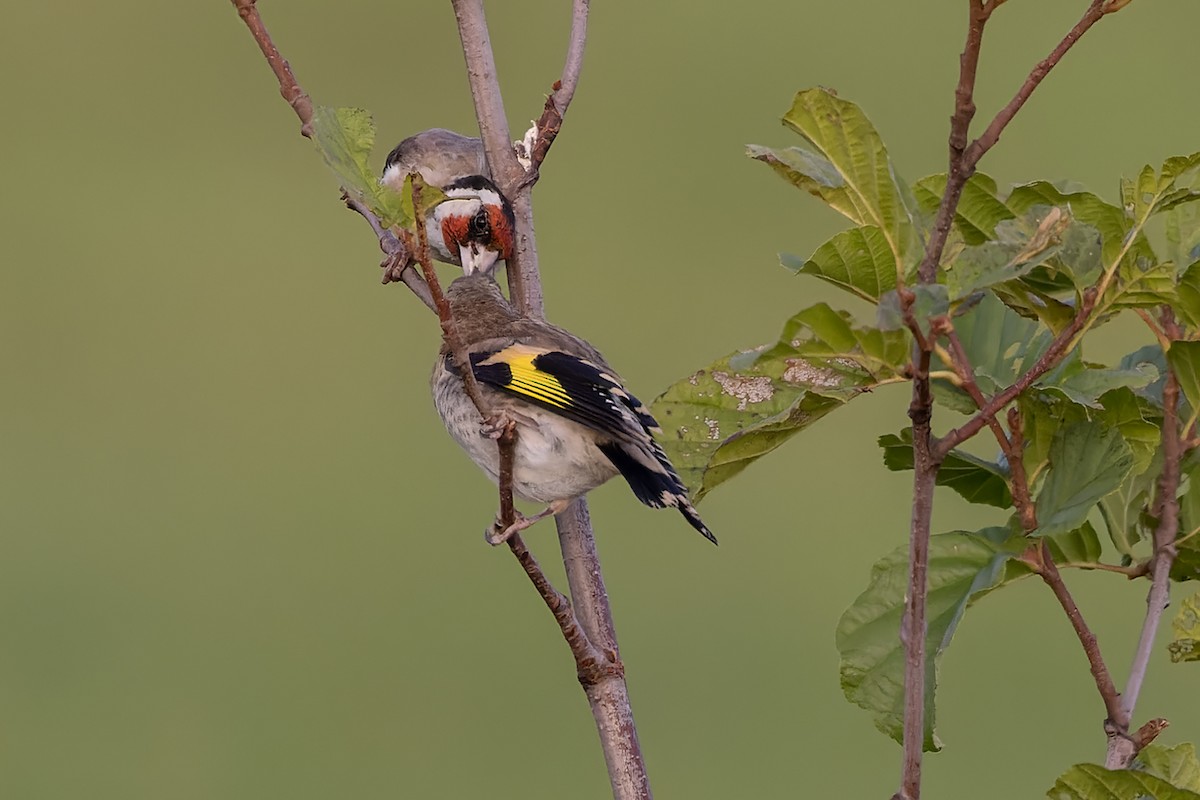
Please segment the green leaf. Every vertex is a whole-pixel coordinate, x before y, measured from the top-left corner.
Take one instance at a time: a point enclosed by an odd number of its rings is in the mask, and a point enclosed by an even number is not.
[[[1090,522],[1085,522],[1079,528],[1062,532],[1046,537],[1047,545],[1057,566],[1072,566],[1092,564],[1098,562],[1102,554],[1102,549],[1097,532]]]
[[[782,266],[798,273],[812,275],[853,293],[870,302],[876,302],[881,295],[895,288],[897,280],[896,264],[887,239],[877,226],[867,225],[842,231],[819,247],[807,261],[801,261],[795,256],[786,253],[781,255]]]
[[[1130,389],[1124,388],[1109,392],[1100,398],[1104,410],[1095,416],[1098,421],[1119,431],[1134,455],[1134,465],[1119,487],[1100,501],[1099,507],[1110,537],[1119,552],[1128,557],[1134,557],[1134,546],[1149,535],[1148,514],[1155,484],[1162,467],[1160,418],[1148,401],[1135,395]]]
[[[1060,394],[1072,402],[1095,409],[1103,408],[1100,398],[1107,393],[1119,388],[1140,389],[1148,386],[1159,378],[1159,372],[1154,365],[1145,363],[1126,368],[1093,367],[1084,363],[1076,350],[1071,353],[1063,363],[1039,380],[1036,385],[1044,390]]]
[[[1200,408],[1200,341],[1173,341],[1166,353],[1168,363],[1175,374],[1181,390],[1192,408]]]
[[[1014,212],[1021,214],[1038,205],[1066,207],[1073,218],[1096,229],[1102,237],[1102,252],[1105,265],[1113,263],[1123,246],[1125,238],[1133,227],[1121,208],[1105,202],[1092,193],[1080,191],[1064,192],[1049,182],[1038,181],[1015,187],[1007,199],[1007,204]],[[1145,235],[1139,231],[1122,262],[1135,266],[1140,258],[1147,263],[1153,263],[1157,261]]]
[[[1177,788],[1200,793],[1200,762],[1197,758],[1195,745],[1191,743],[1182,743],[1170,748],[1156,744],[1147,745],[1139,753],[1134,766],[1166,781]],[[1195,656],[1200,659],[1200,650]]]
[[[1172,622],[1173,640],[1168,646],[1171,662],[1200,661],[1200,592],[1184,599]],[[1188,786],[1194,788],[1200,792],[1200,786]],[[1195,760],[1194,750],[1191,758]]]
[[[1197,260],[1184,270],[1176,287],[1176,301],[1173,306],[1183,323],[1193,329],[1200,328],[1200,260]],[[1195,247],[1200,248],[1200,235],[1198,235]],[[1200,210],[1200,205],[1188,207]]]
[[[368,162],[375,140],[375,126],[369,111],[357,108],[333,108],[318,106],[314,111],[312,124],[314,140],[326,163],[337,177],[344,191],[364,203],[378,216],[385,228],[399,224],[410,229],[413,225],[413,215],[403,209],[401,196],[385,189],[379,183]]]
[[[992,395],[1011,384],[1035,363],[1049,345],[1053,337],[1049,331],[1035,323],[1022,318],[989,293],[973,308],[955,319],[954,325],[969,361],[973,365],[977,383],[984,395]],[[935,399],[947,405],[951,397],[966,398],[966,394],[946,381],[934,379]],[[968,398],[962,405],[952,406],[969,414],[975,407]],[[938,359],[934,368],[938,370],[950,369]]]
[[[871,712],[879,729],[899,742],[902,738],[905,653],[899,634],[909,576],[907,548],[901,546],[872,566],[868,587],[841,616],[837,631],[837,645],[841,658],[840,672],[843,691],[848,700]],[[995,589],[1033,574],[1019,558],[1032,544],[1010,525],[972,532],[958,531],[933,535],[930,541],[927,603],[925,749],[934,751],[942,746],[935,733],[935,694],[941,654],[948,646],[967,607]],[[1100,553],[1098,538],[1089,524],[1078,529],[1045,538],[1059,567],[1087,566],[1095,563]]]
[[[976,172],[964,185],[953,223],[967,245],[980,245],[996,237],[996,227],[1000,222],[1013,218],[1014,214],[1000,198],[995,180],[986,174]],[[946,175],[942,173],[929,176],[918,181],[913,187],[913,193],[922,209],[930,214],[935,214],[940,204],[947,181]]]
[[[1012,498],[1009,487],[1007,470],[1001,465],[958,450],[952,450],[946,457],[937,475],[936,484],[952,489],[969,502],[1004,508],[1012,507]],[[906,428],[898,434],[886,434],[878,438],[878,444],[884,451],[884,463],[888,469],[894,471],[909,470],[913,469],[912,428]]]
[[[1144,166],[1136,179],[1121,179],[1122,200],[1127,214],[1134,219],[1145,219],[1154,214],[1162,212],[1199,199],[1200,195],[1194,192],[1188,183],[1195,179],[1197,168],[1200,164],[1200,152],[1187,156],[1179,156],[1168,158],[1157,175],[1150,165]]]
[[[1146,800],[1200,800],[1200,794],[1173,786],[1168,782],[1146,772],[1131,769],[1111,770],[1092,764],[1080,764],[1074,766],[1061,776],[1046,796],[1052,800]]]
[[[876,226],[886,240],[898,274],[911,262],[915,262],[918,240],[912,220],[913,210],[908,207],[884,145],[873,125],[857,105],[841,99],[826,89],[816,88],[800,91],[782,121],[805,139],[804,144],[779,150],[750,145],[748,155],[769,165],[792,184],[818,197],[858,225]]]
[[[1050,470],[1036,502],[1039,532],[1043,535],[1076,528],[1083,523],[1091,509],[1106,495],[1118,488],[1133,466],[1134,458],[1129,446],[1116,430],[1091,421],[1079,421],[1060,427],[1051,442],[1048,455]]]
[[[953,300],[964,298],[981,289],[1020,278],[1058,251],[1060,247],[1060,238],[1071,226],[1071,220],[1058,208],[1042,209],[1020,218],[1001,221],[996,227],[997,239],[972,247],[967,247],[954,255],[942,274]]]
[[[897,741],[902,741],[904,650],[898,634],[907,589],[908,567],[907,547],[898,548],[873,566],[868,587],[842,615],[837,630],[837,645],[841,658],[841,685],[848,700],[871,712],[879,729]],[[938,663],[968,605],[1004,583],[1006,563],[1024,549],[1026,542],[1005,528],[994,527],[975,532],[958,531],[931,536],[929,562],[927,612],[928,621],[925,726],[925,750],[938,750],[942,746],[935,733],[935,695]]]
[[[896,380],[909,354],[904,333],[888,334],[873,328],[854,327],[850,316],[821,303],[800,312],[787,322],[779,340],[773,345],[727,357],[673,385],[653,403],[652,411],[666,432],[661,442],[696,501],[758,459],[836,408],[882,382]]]

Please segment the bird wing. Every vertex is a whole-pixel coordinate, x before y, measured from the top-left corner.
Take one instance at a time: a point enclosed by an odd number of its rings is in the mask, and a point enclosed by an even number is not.
[[[658,425],[643,404],[625,389],[618,378],[602,365],[566,352],[520,344],[512,344],[501,348],[477,350],[469,355],[473,371],[478,382],[542,407],[615,439],[640,442],[649,438],[649,432],[660,432]]]

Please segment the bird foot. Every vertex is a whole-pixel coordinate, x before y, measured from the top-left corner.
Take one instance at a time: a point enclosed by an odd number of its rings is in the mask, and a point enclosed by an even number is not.
[[[503,412],[496,412],[483,420],[480,426],[480,431],[483,436],[495,440],[499,440],[509,428],[516,424],[508,415]]]
[[[496,546],[506,543],[514,535],[530,527],[546,517],[556,515],[564,510],[570,504],[571,500],[561,500],[550,503],[545,509],[529,518],[514,509],[514,522],[506,526],[498,516],[491,526],[485,530],[484,537],[489,544]]]

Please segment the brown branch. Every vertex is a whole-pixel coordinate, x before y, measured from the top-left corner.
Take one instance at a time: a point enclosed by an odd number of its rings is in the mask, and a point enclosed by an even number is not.
[[[301,123],[301,134],[309,139],[313,137],[312,121],[314,109],[311,99],[299,84],[289,64],[283,57],[270,36],[256,6],[256,0],[231,0],[269,64],[278,81],[281,95],[293,110]],[[342,197],[348,207],[361,215],[376,234],[381,249],[387,256],[381,265],[384,269],[383,283],[403,281],[428,308],[435,310],[428,288],[410,267],[411,259],[407,246],[390,231],[383,227],[379,219],[366,205],[355,199],[342,187]]]
[[[919,282],[930,283],[935,281],[939,262],[951,228],[963,187],[974,171],[974,163],[967,164],[964,155],[970,123],[976,111],[973,95],[984,27],[998,3],[969,0],[969,17],[966,43],[960,58],[960,73],[955,92],[955,110],[952,116],[949,138],[949,162],[946,187],[934,223],[931,237],[918,270]]]
[[[1024,554],[1024,560],[1043,580],[1050,588],[1059,602],[1079,639],[1089,663],[1089,667],[1108,714],[1108,721],[1122,732],[1128,730],[1128,720],[1121,707],[1119,694],[1100,651],[1097,639],[1083,618],[1082,614],[1065,584],[1050,552],[1045,538],[1041,538]]]
[[[933,403],[929,376],[930,350],[916,348],[912,398],[908,412],[913,425],[914,482],[909,545],[909,584],[900,637],[905,646],[905,693],[903,729],[903,758],[901,788],[894,796],[897,800],[919,800],[921,785],[921,766],[924,748],[926,660],[928,565],[934,490],[941,459],[935,449],[931,429]]]
[[[1083,35],[1104,16],[1119,9],[1106,7],[1106,0],[1093,0],[1080,19],[1043,60],[1034,67],[1009,103],[998,112],[986,129],[967,149],[964,155],[965,162],[972,169],[982,156],[997,143],[1002,132],[1048,74]]]
[[[1074,335],[1084,327],[1098,294],[1094,290],[1084,295],[1078,316],[1029,372],[988,401],[977,391],[975,401],[983,400],[978,413],[967,424],[934,442],[930,432],[932,401],[928,371],[929,344],[916,334],[916,356],[925,360],[913,379],[913,394],[909,412],[913,422],[915,476],[912,527],[910,535],[910,589],[904,624],[906,647],[904,762],[900,789],[895,796],[901,800],[919,800],[923,733],[925,575],[933,488],[939,463],[953,448],[988,424],[1004,440],[995,415],[1069,351]],[[1116,10],[1128,0],[1094,0],[1081,19],[1046,57],[1033,68],[1012,101],[997,114],[983,134],[968,145],[969,127],[976,111],[973,96],[984,28],[993,11],[1005,0],[969,0],[969,20],[948,140],[949,158],[947,182],[918,272],[919,283],[934,283],[965,183],[970,179],[980,158],[999,141],[1000,134],[1044,78],[1081,36],[1103,15]],[[1033,522],[1032,505],[1021,517],[1023,526]]]
[[[313,105],[310,98],[299,85],[288,63],[282,56],[274,44],[262,21],[255,4],[257,0],[231,0],[261,49],[278,81],[281,95],[292,108],[301,122],[301,135],[312,139],[312,127]]]
[[[1010,433],[1010,447],[1006,454],[1009,466],[1010,482],[1014,503],[1024,534],[1031,535],[1037,528],[1036,507],[1031,496],[1028,480],[1023,461],[1025,446],[1023,423],[1019,409],[1014,407],[1008,410],[1008,421]]]
[[[938,449],[944,454],[976,434],[1005,407],[1043,375],[1057,365],[1061,358],[1067,354],[1076,334],[1083,328],[1095,305],[1097,295],[1094,287],[1085,291],[1075,318],[1055,338],[1034,365],[1011,385],[994,395],[979,412],[961,426],[948,432],[939,442]]]
[[[536,124],[537,136],[530,154],[531,171],[536,174],[561,128],[564,117],[578,84],[586,41],[590,0],[574,0],[572,7],[572,21],[567,54],[561,78],[554,83],[552,93],[547,97],[543,112]]]

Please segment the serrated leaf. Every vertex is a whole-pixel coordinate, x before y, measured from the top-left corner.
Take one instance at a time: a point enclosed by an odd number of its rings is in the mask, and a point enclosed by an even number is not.
[[[1094,764],[1080,764],[1074,766],[1061,776],[1046,796],[1052,800],[1146,800],[1200,800],[1200,794],[1174,786],[1162,779],[1143,771],[1129,769],[1121,770],[1110,770]]]
[[[748,155],[769,165],[792,184],[813,194],[858,225],[872,225],[879,229],[887,241],[898,273],[915,260],[917,239],[912,217],[882,140],[870,121],[858,106],[821,88],[800,91],[782,121],[805,139],[804,144],[779,150],[753,145],[748,148]]]
[[[1200,592],[1184,599],[1172,622],[1173,638],[1168,647],[1171,661],[1176,663],[1194,661],[1200,661]],[[1188,788],[1200,789],[1200,787],[1193,786]],[[1194,750],[1191,758],[1195,760]]]
[[[873,565],[867,588],[842,615],[837,630],[837,645],[841,658],[840,672],[843,691],[848,700],[872,713],[877,728],[899,742],[902,738],[904,666],[904,648],[899,636],[908,580],[907,547],[900,547]],[[990,527],[974,532],[958,531],[933,535],[930,541],[927,602],[925,750],[937,750],[942,746],[936,735],[935,696],[941,654],[949,645],[966,609],[991,591],[1033,574],[1018,558],[1030,545],[1030,541],[1010,527]],[[1100,548],[1094,531],[1089,527],[1046,538],[1059,567],[1086,566],[1094,563]]]
[[[1182,743],[1170,748],[1156,744],[1147,745],[1139,752],[1134,766],[1168,782],[1175,787],[1195,792],[1200,792],[1200,762],[1197,758],[1195,745],[1191,743]],[[1200,659],[1200,651],[1195,654]]]
[[[411,228],[413,224],[412,214],[403,210],[401,195],[382,188],[369,164],[369,157],[375,141],[375,125],[369,112],[359,108],[333,108],[318,106],[314,111],[312,123],[314,141],[327,164],[337,177],[344,191],[364,203],[378,216],[385,227],[396,225]]]
[[[1132,467],[1134,459],[1131,450],[1118,431],[1091,421],[1079,421],[1063,426],[1056,432],[1049,449],[1049,472],[1036,502],[1039,533],[1044,535],[1075,528],[1083,523],[1091,509],[1106,495],[1118,488]]]
[[[977,172],[965,183],[955,215],[954,225],[965,243],[972,246],[981,244],[995,238],[997,224],[1016,216],[1000,198],[995,180],[986,174]],[[944,194],[947,178],[943,173],[929,176],[918,181],[913,187],[913,193],[923,210],[930,214],[935,213]]]
[[[1007,470],[1001,465],[958,450],[952,450],[946,457],[937,473],[936,484],[952,489],[969,502],[1005,508],[1012,506],[1012,498],[1009,487]],[[912,448],[912,428],[905,428],[898,434],[886,434],[878,438],[878,445],[883,449],[885,466],[891,471],[912,470],[914,464]]]
[[[674,384],[653,403],[652,411],[666,433],[660,440],[696,500],[825,415],[881,382],[896,379],[909,354],[903,333],[887,334],[872,328],[854,327],[849,315],[821,303],[800,312],[787,322],[779,340],[771,346],[732,355]]]
[[[907,548],[898,548],[873,566],[867,588],[842,615],[837,630],[837,645],[841,658],[841,685],[848,700],[871,712],[879,729],[897,741],[902,740],[904,652],[898,633],[903,612],[908,578]],[[935,733],[935,697],[938,663],[968,605],[998,587],[1005,579],[1005,564],[1024,549],[1026,542],[1005,528],[989,528],[976,532],[958,531],[931,536],[930,546],[927,609],[928,622],[925,726],[925,750],[937,750],[942,746]]]
[[[784,267],[800,274],[812,275],[846,290],[870,302],[876,302],[881,295],[895,288],[897,281],[896,263],[887,239],[877,226],[865,225],[842,231],[820,246],[806,262],[790,254],[781,254],[781,261]]]

